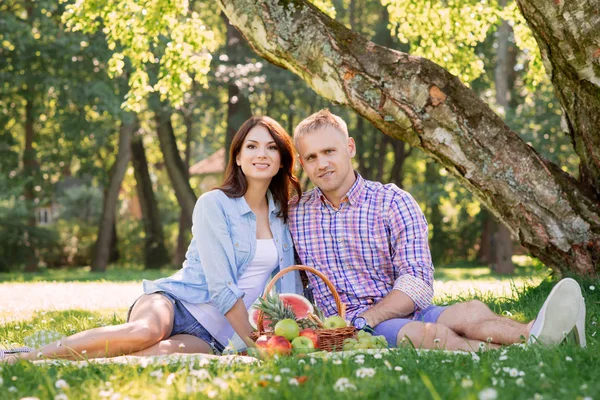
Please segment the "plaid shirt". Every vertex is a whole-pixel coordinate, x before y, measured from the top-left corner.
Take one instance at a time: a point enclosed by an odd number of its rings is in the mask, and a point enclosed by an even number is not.
[[[347,319],[351,319],[381,300],[394,288],[402,291],[415,302],[415,311],[429,306],[433,297],[433,268],[428,242],[428,231],[426,219],[418,205],[411,195],[392,184],[384,185],[378,182],[366,181],[357,173],[357,180],[344,198],[339,209],[335,209],[318,188],[305,193],[298,204],[292,207],[290,213],[290,228],[297,252],[303,264],[313,267],[326,275],[335,287],[346,307]],[[320,278],[308,274],[313,290],[316,303],[327,316],[338,314],[332,294]]]

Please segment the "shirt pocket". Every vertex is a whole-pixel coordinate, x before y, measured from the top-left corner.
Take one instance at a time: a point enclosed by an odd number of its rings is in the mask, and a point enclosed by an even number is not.
[[[233,236],[232,238],[233,242],[233,246],[236,263],[237,268],[239,268],[243,265],[248,262],[249,257],[251,248],[250,243],[241,238]]]

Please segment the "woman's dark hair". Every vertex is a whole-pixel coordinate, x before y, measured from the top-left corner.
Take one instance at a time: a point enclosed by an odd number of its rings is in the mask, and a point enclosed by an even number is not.
[[[275,202],[279,203],[281,211],[278,216],[283,218],[286,223],[288,219],[290,193],[292,188],[300,199],[302,192],[300,183],[293,173],[296,158],[291,139],[283,127],[273,119],[265,116],[257,116],[249,119],[243,123],[233,138],[229,151],[229,160],[226,170],[223,184],[217,188],[230,197],[241,197],[246,193],[248,184],[241,167],[236,164],[236,159],[240,152],[245,139],[250,130],[259,125],[267,129],[277,146],[281,160],[281,167],[278,172],[271,180],[269,187]]]

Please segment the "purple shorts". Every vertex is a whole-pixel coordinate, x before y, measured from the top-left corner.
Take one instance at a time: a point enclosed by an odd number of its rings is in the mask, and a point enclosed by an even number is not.
[[[418,321],[428,323],[436,323],[440,315],[448,306],[439,306],[431,305],[423,310],[420,310],[411,315],[406,318],[401,318],[391,319],[383,322],[374,327],[375,335],[384,335],[390,347],[397,347],[397,337],[400,330],[407,324],[411,322],[416,322]]]

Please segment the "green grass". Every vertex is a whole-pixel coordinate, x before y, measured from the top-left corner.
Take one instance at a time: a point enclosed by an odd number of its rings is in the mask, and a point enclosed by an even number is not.
[[[160,362],[144,365],[96,364],[82,365],[59,361],[46,364],[23,363],[0,366],[0,399],[17,399],[30,396],[51,400],[63,393],[70,399],[141,398],[177,399],[185,398],[250,399],[389,399],[407,398],[426,399],[477,399],[494,392],[498,399],[573,399],[589,397],[598,399],[600,395],[600,382],[597,378],[600,367],[600,335],[597,331],[600,312],[600,283],[591,281],[580,281],[587,305],[587,349],[581,349],[572,343],[553,348],[511,346],[498,351],[480,352],[476,356],[432,351],[422,352],[404,348],[383,354],[381,359],[369,354],[340,360],[284,358],[264,361],[259,365],[239,365],[225,366],[216,362]],[[38,312],[31,320],[11,322],[0,327],[0,345],[19,345],[32,331],[52,329],[66,335],[89,328],[123,322],[124,314],[107,312],[66,311],[62,312]],[[454,294],[445,300],[451,302],[479,298],[497,312],[508,314],[522,322],[533,318],[554,284],[547,278],[539,286],[513,285],[515,292],[512,296],[498,297],[492,292]],[[65,380],[68,387],[58,388],[61,382]],[[304,383],[294,385],[299,376]]]
[[[141,266],[135,265],[130,266],[109,266],[105,272],[92,272],[90,267],[65,268],[55,269],[44,269],[37,273],[18,272],[0,273],[0,283],[68,282],[125,282],[140,281],[143,279],[148,279],[152,280],[168,276],[177,271],[176,269],[143,270]]]

